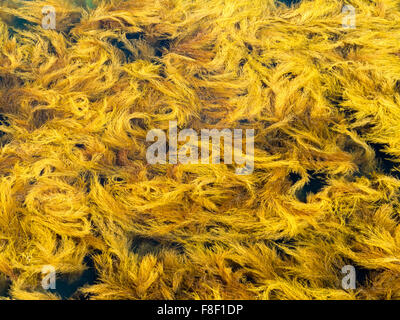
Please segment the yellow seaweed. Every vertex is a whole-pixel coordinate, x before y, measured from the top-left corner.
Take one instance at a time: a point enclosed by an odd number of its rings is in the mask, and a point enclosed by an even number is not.
[[[70,298],[113,299],[400,299],[399,165],[400,157],[400,9],[398,0],[346,1],[356,9],[356,29],[342,29],[342,0],[304,0],[292,8],[270,0],[189,0],[81,1],[46,0],[34,1],[0,1],[0,294],[2,299],[62,299],[61,294],[41,287],[42,266],[53,265],[59,278],[77,279],[92,262],[96,280],[83,286]],[[149,165],[146,160],[147,132],[153,128],[168,130],[169,121],[177,121],[179,128],[206,129],[238,128],[255,130],[254,173],[237,176],[232,165],[194,164]],[[340,286],[342,266],[350,264],[367,275],[355,290],[345,290]],[[42,7],[52,5],[58,14],[56,30],[42,29]],[[313,182],[322,184],[314,191]]]

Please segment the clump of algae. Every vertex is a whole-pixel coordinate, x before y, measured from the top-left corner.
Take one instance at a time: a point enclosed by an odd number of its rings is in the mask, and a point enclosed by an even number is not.
[[[6,299],[60,299],[61,293],[41,288],[42,266],[53,265],[59,277],[73,280],[80,276],[92,261],[95,281],[80,286],[74,296],[95,299],[398,299],[400,295],[399,161],[400,157],[400,13],[399,1],[346,1],[356,9],[356,29],[342,29],[342,1],[325,0],[305,1],[290,8],[270,0],[60,1],[0,1],[0,294]],[[180,128],[207,129],[238,128],[255,130],[255,169],[252,175],[238,176],[230,165],[149,165],[146,160],[146,133],[153,128],[167,129],[169,121],[177,121]],[[365,275],[354,290],[341,289],[341,267],[349,264]],[[57,30],[42,29],[42,6],[52,5],[57,11]]]

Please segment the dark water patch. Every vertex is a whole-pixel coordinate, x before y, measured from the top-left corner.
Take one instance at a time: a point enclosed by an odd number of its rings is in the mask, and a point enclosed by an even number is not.
[[[84,149],[82,150],[86,149],[84,144],[78,143],[74,145],[76,146],[75,147],[79,148],[80,149]]]
[[[320,34],[313,32],[311,32],[306,35],[307,39],[312,39]]]
[[[135,33],[128,33],[126,34],[126,38],[129,40],[140,40],[144,39],[145,35],[146,34],[142,32],[139,32]]]
[[[306,203],[307,201],[307,195],[310,194],[315,194],[322,190],[324,186],[328,185],[327,184],[326,179],[327,181],[327,177],[325,174],[317,173],[313,171],[308,171],[310,178],[308,183],[304,185],[301,189],[296,192],[296,195],[299,201]]]
[[[301,175],[298,174],[293,172],[290,172],[289,174],[289,178],[293,185],[300,180],[301,180]]]
[[[346,43],[345,44],[336,48],[335,51],[345,59],[348,57],[350,53],[354,53],[358,50],[362,48],[362,46],[361,45]]]
[[[160,57],[162,57],[164,54],[170,50],[172,40],[168,39],[160,39],[159,41],[158,39],[154,45],[155,51],[155,56]]]
[[[243,69],[244,65],[247,63],[247,59],[241,59],[239,62],[239,68]]]
[[[334,93],[330,93],[330,94],[325,96],[325,97],[334,107],[338,108],[341,112],[345,112],[346,117],[347,116],[351,116],[352,117],[355,112],[356,111],[351,111],[342,107],[342,103],[345,101],[343,97],[342,93],[336,92]]]
[[[271,60],[268,64],[262,63],[263,66],[269,69],[273,69],[277,67],[278,63],[275,59],[271,59]]]
[[[204,242],[203,244],[205,248],[205,249],[210,250],[212,250],[214,248],[215,244],[216,243],[209,241]]]
[[[332,42],[336,42],[340,39],[340,35],[336,33],[328,33],[329,35],[328,40]]]
[[[230,259],[226,259],[225,262],[226,260],[227,265],[231,268],[232,272],[236,272],[241,269],[243,268],[242,265],[237,262]]]
[[[9,294],[12,282],[11,281],[9,278],[1,277],[0,280],[0,297],[10,297],[10,294]]]
[[[1,114],[0,115],[0,147],[2,147],[7,144],[11,141],[10,137],[3,131],[1,129],[2,126],[6,127],[10,126],[10,124],[7,117]]]
[[[96,281],[98,279],[98,275],[95,268],[92,258],[88,256],[84,258],[84,262],[87,268],[81,275],[78,279],[74,280],[68,279],[68,277],[62,276],[56,279],[56,289],[50,289],[47,291],[58,294],[62,299],[67,299],[71,298],[76,299],[86,299],[89,297],[82,295],[78,290],[84,286],[93,285]]]
[[[148,128],[148,127],[144,119],[142,118],[133,118],[129,120],[132,129],[133,129],[137,127],[142,128],[140,129],[147,130]]]
[[[396,164],[393,160],[397,159],[396,158],[396,157],[385,152],[384,153],[384,149],[389,146],[386,144],[380,144],[370,143],[369,146],[372,147],[375,153],[375,158],[377,162],[378,167],[384,174],[393,176],[399,179],[400,179],[400,173],[399,171],[395,171]]]
[[[287,5],[288,6],[292,6],[297,4],[301,2],[301,0],[279,0],[276,2],[281,3],[283,3]]]
[[[100,174],[98,178],[100,184],[104,187],[108,181],[108,180],[106,176],[102,174]]]
[[[245,283],[249,283],[256,284],[257,283],[256,278],[256,276],[250,272],[249,271],[243,274],[243,279],[242,277],[241,282],[247,284]]]
[[[113,39],[109,41],[112,46],[116,48],[123,53],[123,55],[125,58],[126,62],[130,63],[134,61],[134,57],[132,52],[127,48],[126,48],[125,44],[117,39]]]
[[[5,115],[1,114],[0,115],[0,126],[4,126],[9,127],[10,125],[10,124],[7,117]]]
[[[246,42],[244,42],[245,45],[248,51],[248,53],[252,53],[253,51],[253,47],[250,43]]]
[[[27,30],[35,26],[36,24],[34,23],[19,17],[15,17],[13,20],[13,28],[21,30]],[[10,32],[11,30],[10,34],[15,34],[15,33],[11,28]]]
[[[289,80],[290,81],[296,78],[298,76],[292,73],[293,72],[289,72],[284,74],[283,73],[283,77]]]
[[[274,250],[275,250],[280,258],[285,261],[290,259],[292,257],[283,249],[287,248],[288,249],[295,248],[295,240],[293,239],[281,238],[283,239],[279,239],[272,242]]]
[[[157,65],[161,65],[161,68],[159,70],[159,76],[160,76],[165,79],[167,79],[167,77],[168,77],[165,69],[165,65],[158,60],[152,59],[151,60],[152,63]]]
[[[355,266],[356,272],[356,279],[357,287],[361,286],[363,287],[368,285],[368,281],[370,273],[370,270],[362,267],[360,266]]]
[[[368,133],[377,126],[375,125],[377,124],[369,123],[362,126],[363,127],[358,127],[354,129],[359,136],[364,136]]]
[[[140,256],[144,256],[148,254],[155,254],[159,253],[161,244],[161,242],[154,239],[141,237],[135,237],[132,243],[131,250],[136,253]]]
[[[400,80],[396,80],[394,87],[394,90],[398,93],[400,94]]]

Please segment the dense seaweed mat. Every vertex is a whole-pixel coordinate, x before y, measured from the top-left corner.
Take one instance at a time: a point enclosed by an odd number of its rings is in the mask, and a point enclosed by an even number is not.
[[[305,0],[290,6],[270,0],[196,0],[74,1],[48,0],[44,1],[0,1],[0,295],[7,299],[53,299],[64,298],[122,299],[398,299],[400,295],[399,161],[400,157],[400,0],[366,1]],[[252,175],[237,175],[231,165],[149,165],[146,159],[146,133],[153,128],[168,129],[169,121],[177,121],[180,129],[227,128],[255,129],[255,168]],[[341,267],[352,264],[357,270],[357,289],[343,291]],[[58,289],[45,291],[41,285],[43,265],[52,265],[56,269]],[[46,4],[56,8],[57,30],[42,29],[42,8]],[[342,29],[342,6],[350,3],[356,10],[356,29]]]

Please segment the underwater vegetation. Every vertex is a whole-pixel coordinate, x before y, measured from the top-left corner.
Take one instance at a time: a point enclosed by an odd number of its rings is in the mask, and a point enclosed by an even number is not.
[[[0,296],[5,299],[400,299],[400,0],[305,0],[289,5],[271,0],[229,0],[41,1],[0,0]],[[254,171],[248,175],[237,175],[230,164],[149,164],[146,160],[147,132],[155,128],[167,131],[169,122],[176,121],[180,129],[254,129]],[[342,266],[353,265],[357,274],[356,289],[342,289]],[[51,5],[56,11],[56,30],[42,28],[42,7]],[[356,28],[342,28],[342,7],[347,4],[356,8]],[[42,287],[42,269],[49,264],[56,270],[56,290]]]

